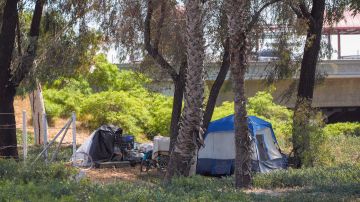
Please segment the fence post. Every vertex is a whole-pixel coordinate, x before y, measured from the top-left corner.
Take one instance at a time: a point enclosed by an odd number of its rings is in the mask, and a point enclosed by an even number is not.
[[[44,143],[44,148],[46,148],[47,144],[47,131],[48,133],[47,128],[47,122],[46,115],[44,112],[43,117],[44,132],[43,145]],[[46,164],[47,163],[48,153],[47,149],[44,154],[45,160]]]
[[[26,115],[26,111],[24,110],[22,114],[22,118],[23,124],[22,123],[23,129],[23,157],[25,163],[27,156],[27,128]]]
[[[76,116],[75,112],[72,112],[72,127],[73,143],[73,155],[75,155],[76,151],[77,147],[76,149]]]

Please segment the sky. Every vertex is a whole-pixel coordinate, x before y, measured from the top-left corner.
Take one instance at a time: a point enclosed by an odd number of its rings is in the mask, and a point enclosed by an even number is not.
[[[360,59],[360,35],[341,35],[340,42],[341,40],[341,56],[358,56]],[[344,12],[345,18],[343,19],[335,25],[341,28],[344,27],[359,27],[360,25],[360,18],[358,15],[354,17],[351,12]],[[338,36],[336,35],[331,35],[331,43],[333,51],[331,59],[335,61],[338,57]],[[107,54],[107,56],[108,60],[112,63],[118,63],[120,62],[118,58],[117,53],[115,49],[111,49]],[[323,35],[322,40],[327,43],[327,36]],[[271,44],[271,39],[265,39],[264,43],[268,43],[266,41],[270,42]],[[269,48],[264,46],[264,47],[259,49],[267,49]],[[328,25],[324,25],[325,27]],[[301,48],[300,51],[302,51]],[[305,41],[305,36],[304,39]]]
[[[341,39],[341,52],[342,56],[356,55],[360,55],[360,35],[342,35],[340,41]],[[337,51],[338,48],[337,47],[338,40],[336,35],[332,35],[331,38],[332,48]],[[332,58],[332,59],[336,59],[337,57],[337,53],[333,53]]]
[[[360,56],[360,35],[342,35],[341,38],[341,56],[358,55]],[[332,35],[331,37],[331,41],[332,47],[334,51],[332,55],[332,59],[335,60],[337,59],[337,53],[338,49],[337,44],[338,42],[337,35]],[[107,54],[107,58],[111,63],[118,64],[119,62],[117,54],[115,49],[111,49]],[[327,37],[323,35],[323,39],[327,39]]]

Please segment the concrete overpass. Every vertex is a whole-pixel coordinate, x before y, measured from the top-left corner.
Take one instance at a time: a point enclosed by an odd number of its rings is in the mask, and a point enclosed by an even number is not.
[[[322,110],[327,116],[329,122],[346,121],[360,121],[360,60],[324,60],[318,64],[318,72],[327,76],[315,88],[313,106]],[[272,71],[273,67],[270,62],[252,62],[246,74],[246,97],[254,96],[258,91],[265,90],[269,87],[266,83],[265,79],[268,73]],[[294,78],[278,81],[273,85],[277,88],[273,93],[274,98],[276,103],[292,108],[294,108],[297,88],[290,88],[296,81],[296,75]],[[217,104],[220,104],[225,101],[232,101],[233,97],[231,77],[229,72],[218,97]],[[210,88],[217,75],[218,69],[220,65],[212,64],[206,68],[207,75],[206,82],[209,88]],[[168,95],[172,95],[173,90],[171,80],[167,82],[162,82],[153,86],[156,90]]]
[[[326,76],[324,80],[317,85],[315,89],[314,99],[313,103],[314,107],[360,107],[360,60],[329,60],[321,62],[318,66],[318,72],[321,74]],[[268,86],[265,80],[269,72],[271,72],[273,68],[269,62],[255,62],[250,64],[250,66],[245,76],[246,78],[246,92],[247,96],[253,96],[258,90],[265,90]],[[289,88],[291,84],[296,80],[296,75],[294,78],[280,81],[275,83],[276,91],[274,92],[274,96],[277,102],[291,108],[294,107],[295,96],[289,99],[284,99],[284,94]],[[232,91],[230,79],[231,79],[229,74],[219,96],[219,103],[232,99]],[[211,65],[207,72],[207,82],[210,86],[216,77],[218,69],[216,65]]]
[[[318,63],[318,72],[326,76],[315,88],[313,106],[322,110],[328,117],[328,122],[347,121],[360,121],[360,60],[326,60]],[[258,91],[267,89],[268,87],[265,80],[266,77],[273,67],[269,62],[252,62],[246,74],[245,90],[247,97],[254,96]],[[295,104],[296,93],[297,87],[291,89],[291,85],[295,84],[297,75],[293,78],[276,82],[274,85],[276,89],[273,93],[274,98],[277,103],[293,108]],[[230,79],[230,75],[228,75],[218,98],[218,105],[224,101],[231,101],[233,98],[232,85]],[[216,77],[218,71],[215,65],[211,65],[207,72],[208,75],[207,82],[210,87]]]

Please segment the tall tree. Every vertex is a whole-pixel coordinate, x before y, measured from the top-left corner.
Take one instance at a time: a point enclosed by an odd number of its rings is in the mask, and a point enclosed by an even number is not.
[[[196,162],[192,162],[194,156],[197,150],[197,141],[199,137],[203,135],[201,127],[202,126],[203,110],[202,108],[204,96],[204,67],[203,67],[205,51],[204,45],[203,6],[202,0],[192,0],[185,3],[186,9],[186,25],[187,29],[186,31],[187,61],[188,67],[185,82],[184,109],[182,115],[181,123],[178,137],[171,155],[167,173],[166,174],[165,179],[168,183],[174,175],[189,176],[190,168]]]
[[[16,126],[13,103],[17,88],[25,77],[31,70],[36,54],[38,43],[38,39],[40,31],[40,26],[43,8],[45,0],[36,0],[35,6],[30,27],[29,36],[29,44],[23,56],[18,67],[14,69],[11,68],[12,58],[12,54],[14,46],[15,32],[15,28],[18,21],[17,1],[8,1],[4,11],[2,32],[0,38],[0,44],[5,46],[3,50],[7,56],[3,56],[6,63],[2,66],[0,66],[0,70],[4,71],[4,77],[0,86],[2,90],[1,99],[1,106],[0,113],[5,113],[5,118],[0,120],[0,125],[4,125],[0,132],[0,146],[8,147],[0,152],[4,156],[13,157],[18,158],[16,136]],[[10,9],[6,10],[9,4]],[[1,40],[10,40],[5,42]],[[9,12],[7,15],[4,13]]]
[[[235,133],[235,186],[239,188],[249,188],[251,185],[251,156],[252,152],[251,145],[251,141],[248,130],[247,113],[246,109],[245,84],[245,73],[248,67],[248,59],[250,50],[249,43],[251,32],[258,21],[262,11],[269,6],[279,1],[277,0],[266,1],[252,14],[251,10],[255,7],[251,0],[231,0],[225,1],[226,7],[226,11],[228,18],[228,24],[230,43],[230,69],[232,74],[234,95],[235,111],[234,123]]]
[[[297,18],[305,22],[306,32],[306,36],[305,45],[302,57],[299,81],[297,93],[297,97],[293,120],[293,134],[292,139],[293,143],[294,161],[295,166],[299,168],[305,164],[308,166],[312,164],[311,159],[308,158],[310,150],[309,151],[310,141],[310,133],[308,129],[313,111],[312,104],[313,99],[316,75],[316,68],[321,48],[322,29],[323,29],[324,22],[331,24],[336,22],[341,19],[345,10],[351,9],[355,14],[359,12],[359,3],[355,0],[334,1],[326,0],[314,0],[310,1],[298,0],[294,3],[293,1],[287,3],[295,14],[296,14]]]
[[[307,28],[307,32],[300,73],[297,95],[297,99],[294,113],[293,124],[293,135],[292,142],[293,140],[294,162],[296,167],[301,167],[305,151],[309,149],[310,141],[309,133],[306,129],[312,112],[312,106],[311,106],[313,97],[315,82],[316,67],[318,60],[320,50],[323,24],[324,22],[325,4],[325,0],[313,0],[311,9],[310,11],[304,0],[300,1],[296,4],[291,6],[293,10],[299,18],[306,20]]]
[[[99,15],[96,18],[101,26],[101,30],[108,42],[116,44],[119,48],[121,57],[125,53],[133,56],[140,55],[138,58],[144,61],[141,70],[146,72],[150,69],[151,75],[156,80],[166,81],[170,78],[174,88],[174,94],[173,107],[170,127],[171,147],[172,148],[176,139],[179,129],[179,124],[182,108],[185,80],[185,73],[187,68],[185,42],[185,24],[184,5],[175,0],[149,0],[145,1],[135,0],[123,0],[119,1],[107,0],[103,0],[97,7],[101,8],[96,10]],[[226,77],[229,67],[228,46],[225,39],[221,33],[224,28],[220,22],[218,15],[221,11],[220,6],[222,3],[215,1],[208,1],[215,5],[205,10],[210,14],[211,11],[215,20],[206,20],[207,26],[213,26],[208,30],[213,29],[208,38],[214,41],[220,42],[221,46],[217,48],[216,53],[220,50],[225,51],[221,56],[222,64],[218,75],[210,92],[206,110],[204,114],[204,127],[206,128],[211,119],[212,114],[220,88]],[[149,68],[149,58],[159,68]]]
[[[2,24],[0,36],[0,104],[0,156],[5,157],[17,157],[18,155],[17,149],[16,132],[16,127],[14,109],[13,105],[16,89],[10,81],[11,77],[11,65],[12,55],[14,47],[15,37],[16,24],[17,20],[17,6],[18,0],[7,0],[4,7],[2,18]]]
[[[187,66],[185,49],[178,47],[177,48],[179,52],[180,67],[176,68],[176,64],[169,62],[159,46],[163,40],[167,40],[161,35],[176,35],[173,33],[164,33],[164,24],[166,18],[172,18],[168,11],[172,3],[165,0],[152,1],[154,0],[148,0],[147,5],[147,11],[144,26],[144,43],[146,51],[163,70],[165,70],[172,80],[174,85],[174,96],[171,122],[170,129],[171,141],[170,148],[172,149],[175,143],[179,130],[179,126],[185,83],[185,74]],[[204,115],[203,129],[206,129],[211,119],[218,95],[221,87],[225,79],[229,69],[229,48],[228,41],[221,37],[224,52],[222,58],[222,63],[217,77],[211,88]],[[180,25],[180,30],[165,30],[175,32],[180,36],[174,39],[179,41],[176,43],[181,46],[184,44],[184,37]],[[180,16],[176,18],[180,21],[179,24],[181,23],[183,12],[181,7],[175,7],[175,14]],[[158,8],[159,13],[156,19],[153,16],[155,5],[159,5]],[[227,28],[220,23],[220,32]],[[158,23],[150,23],[153,20]],[[154,37],[152,37],[152,33],[154,33]]]
[[[151,43],[151,20],[153,19],[153,15],[154,5],[152,0],[147,0],[147,14],[144,23],[144,42],[145,48],[148,54],[154,59],[157,64],[169,74],[173,82],[174,86],[174,94],[172,114],[170,129],[170,133],[171,139],[170,148],[173,148],[178,132],[179,128],[179,124],[182,107],[182,103],[185,83],[185,73],[187,66],[185,52],[181,52],[180,55],[182,62],[180,62],[180,67],[177,72],[176,68],[167,61],[161,52],[159,52],[159,44],[161,40],[161,34],[164,23],[166,12],[167,6],[169,6],[166,0],[160,0],[160,13],[155,33],[155,38],[153,39],[153,43]],[[182,40],[182,37],[179,38]]]

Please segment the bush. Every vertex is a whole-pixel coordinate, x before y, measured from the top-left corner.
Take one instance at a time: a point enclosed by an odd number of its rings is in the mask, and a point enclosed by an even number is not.
[[[118,67],[115,65],[110,63],[106,60],[106,56],[102,54],[99,55],[94,58],[95,64],[95,68],[93,72],[88,74],[86,78],[94,92],[111,91],[130,91],[136,89],[141,88],[151,80],[144,75],[134,72],[135,71],[123,70],[119,71]]]
[[[135,134],[139,142],[142,138],[142,134],[147,134],[149,138],[159,134],[167,136],[169,130],[171,111],[171,99],[160,95],[153,95],[143,92],[139,97],[135,96],[131,93],[123,91],[117,92],[113,91],[103,92],[91,95],[84,100],[81,106],[82,109],[81,114],[81,119],[87,123],[90,128],[94,129],[103,124],[113,124],[122,127],[126,133]]]
[[[158,135],[169,136],[170,126],[171,121],[172,109],[173,99],[162,95],[156,94],[152,94],[149,97],[147,101],[149,108],[150,115],[150,119],[148,124],[148,128],[146,130],[146,134],[148,139],[153,139],[154,136]]]
[[[328,160],[326,162],[322,162],[323,165],[332,166],[344,164],[355,164],[359,163],[360,159],[360,137],[348,136],[338,136],[334,137],[328,137],[323,145],[323,147],[327,148],[327,153],[322,154],[328,156]]]
[[[148,109],[143,100],[139,98],[132,96],[130,93],[122,91],[117,92],[113,91],[104,92],[98,93],[91,95],[83,101],[82,106],[81,115],[82,113],[82,119],[86,121],[91,129],[94,129],[104,124],[112,124],[117,125],[123,128],[126,133],[134,134],[138,135],[144,133],[148,123],[150,119],[150,114]]]
[[[79,120],[83,121],[84,125],[92,129],[97,128],[103,124],[113,124],[123,128],[125,133],[133,134],[137,137],[138,141],[144,140],[144,134],[149,138],[159,134],[167,136],[169,130],[171,115],[172,103],[172,99],[157,93],[153,93],[147,90],[144,86],[151,80],[141,74],[126,70],[119,71],[116,65],[113,65],[107,62],[104,55],[100,55],[95,58],[95,68],[93,72],[83,76],[76,76],[73,78],[61,78],[52,83],[47,85],[44,91],[45,107],[49,117],[69,117],[70,113],[74,111],[79,115]]]
[[[360,137],[360,123],[353,123],[345,122],[347,123],[342,123],[328,124],[324,129],[325,136],[330,137],[347,136],[351,136]]]

